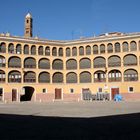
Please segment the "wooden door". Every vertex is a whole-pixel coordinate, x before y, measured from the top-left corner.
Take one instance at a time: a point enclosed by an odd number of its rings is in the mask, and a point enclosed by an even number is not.
[[[111,91],[112,100],[114,100],[115,95],[119,93],[119,88],[112,88]]]
[[[62,97],[62,90],[60,89],[55,89],[55,99],[61,99]]]
[[[12,89],[12,101],[17,101],[17,89]]]

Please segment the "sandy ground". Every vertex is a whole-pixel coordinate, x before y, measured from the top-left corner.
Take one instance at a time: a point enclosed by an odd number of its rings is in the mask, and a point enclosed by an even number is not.
[[[0,102],[0,140],[7,139],[20,139],[18,140],[25,139],[29,140],[34,139],[42,139],[53,140],[53,139],[60,140],[67,139],[73,140],[77,139],[84,140],[89,140],[87,139],[96,140],[119,140],[140,139],[140,102],[77,102],[79,103],[73,102],[64,102],[42,103],[36,103],[25,102],[21,103],[9,103],[5,104]]]

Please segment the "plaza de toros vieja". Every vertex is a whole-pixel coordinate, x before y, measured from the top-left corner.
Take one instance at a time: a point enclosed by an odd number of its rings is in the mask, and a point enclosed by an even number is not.
[[[37,37],[33,37],[32,29],[33,19],[30,13],[28,13],[25,18],[25,30],[24,37],[11,36],[10,33],[0,34],[0,100],[5,102],[18,101],[58,101],[70,101],[93,100],[113,100],[115,94],[120,93],[124,100],[140,100],[140,33],[125,33],[117,32],[107,33],[97,36],[72,40],[63,41],[43,39]]]

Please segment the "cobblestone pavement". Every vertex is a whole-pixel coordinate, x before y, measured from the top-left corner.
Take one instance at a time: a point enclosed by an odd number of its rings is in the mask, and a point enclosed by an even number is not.
[[[0,103],[0,114],[11,114],[24,115],[43,116],[50,116],[69,117],[91,117],[106,116],[124,114],[139,113],[140,111],[140,102],[115,102],[111,101],[107,102],[67,102],[55,101],[57,102],[39,103],[26,102],[16,103]]]

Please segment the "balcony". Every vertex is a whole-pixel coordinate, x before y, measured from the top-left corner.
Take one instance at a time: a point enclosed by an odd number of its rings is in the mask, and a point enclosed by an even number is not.
[[[113,77],[108,79],[110,83],[111,82],[119,82],[123,79],[120,77]]]
[[[103,82],[106,82],[106,78],[94,78],[94,82],[101,82],[99,83]]]
[[[106,64],[97,64],[99,65],[94,65],[94,68],[105,68],[106,66]]]

